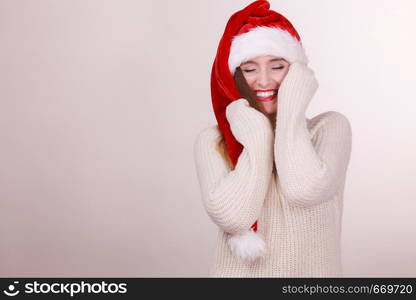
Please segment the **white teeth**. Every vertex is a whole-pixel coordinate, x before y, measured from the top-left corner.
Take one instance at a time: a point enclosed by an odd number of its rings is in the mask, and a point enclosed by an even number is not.
[[[271,92],[258,92],[255,94],[259,97],[269,97],[275,94],[275,92],[273,91],[269,91]]]

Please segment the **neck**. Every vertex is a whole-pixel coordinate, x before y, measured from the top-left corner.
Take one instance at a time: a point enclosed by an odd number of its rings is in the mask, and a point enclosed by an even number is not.
[[[276,125],[276,119],[277,115],[275,112],[274,114],[268,115],[267,116],[271,123],[273,131],[275,131]]]

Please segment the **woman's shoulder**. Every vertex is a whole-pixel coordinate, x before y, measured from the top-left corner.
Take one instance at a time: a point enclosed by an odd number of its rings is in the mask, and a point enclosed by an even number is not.
[[[195,140],[194,141],[194,150],[196,153],[208,151],[207,150],[217,149],[218,146],[222,139],[222,135],[218,127],[218,125],[211,125],[207,127],[206,127],[199,132],[196,136]]]
[[[211,125],[207,127],[206,127],[199,132],[196,137],[195,142],[195,143],[206,142],[215,142],[213,141],[219,142],[221,139],[221,133],[218,127],[218,125]]]
[[[319,132],[323,130],[339,128],[347,133],[351,133],[351,124],[347,116],[339,112],[335,111],[328,111],[319,114],[310,119],[307,119],[307,126],[310,131],[312,136]]]
[[[211,163],[215,162],[227,167],[228,172],[232,168],[231,163],[226,152],[226,148],[224,142],[223,136],[217,125],[213,125],[205,128],[199,132],[195,140],[194,147],[194,154],[198,162],[199,161],[208,161]]]

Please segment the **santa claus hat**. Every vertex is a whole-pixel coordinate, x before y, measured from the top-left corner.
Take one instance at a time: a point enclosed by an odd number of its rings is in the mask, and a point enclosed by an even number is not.
[[[282,15],[274,11],[269,9],[270,5],[268,1],[255,1],[243,9],[233,14],[230,18],[220,41],[212,68],[211,77],[211,92],[213,109],[220,129],[224,135],[227,148],[231,160],[235,166],[242,149],[242,145],[238,143],[231,132],[225,114],[227,105],[233,101],[242,98],[233,79],[234,71],[241,63],[261,55],[272,55],[284,58],[290,63],[297,62],[307,64],[308,60],[301,42],[300,37],[293,25]]]
[[[233,75],[237,67],[242,63],[260,55],[272,55],[284,58],[290,63],[297,62],[307,64],[308,61],[299,35],[291,23],[282,15],[270,9],[269,1],[256,1],[231,16],[220,41],[212,68],[211,79],[211,92],[213,109],[220,129],[224,136],[228,154],[232,162],[235,166],[244,147],[234,138],[226,117],[226,107],[233,101],[242,98],[233,79]],[[256,235],[257,227],[256,221],[246,234],[242,234],[231,236],[228,241],[231,251],[237,256],[247,261],[253,261],[265,254],[264,241]]]
[[[228,63],[230,71],[233,75],[238,66],[242,63],[258,56],[265,55],[273,55],[281,57],[291,63],[296,61],[307,64],[307,58],[304,50],[296,32],[293,27],[285,28],[287,25],[282,28],[275,26],[258,26],[251,29],[248,32],[240,34],[234,37],[232,41]],[[294,35],[287,30],[290,28]]]

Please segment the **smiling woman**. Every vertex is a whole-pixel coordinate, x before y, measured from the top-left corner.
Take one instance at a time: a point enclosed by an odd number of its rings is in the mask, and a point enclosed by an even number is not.
[[[255,99],[250,99],[250,104],[254,107],[258,107],[260,111],[269,116],[273,125],[277,108],[278,94],[279,87],[289,70],[289,62],[282,58],[271,55],[265,55],[252,58],[248,61],[242,63],[236,70],[236,74],[241,72],[243,76],[235,75],[234,78],[241,81],[246,81],[237,85],[238,86],[248,86],[253,93],[249,93],[249,95],[255,95]],[[241,89],[240,93],[244,93]]]
[[[344,184],[351,151],[351,129],[348,119],[338,112],[326,112],[309,119],[305,118],[305,111],[318,86],[314,73],[307,65],[307,59],[298,34],[291,23],[282,15],[269,9],[268,1],[256,1],[231,17],[221,39],[211,73],[211,90],[212,102],[218,125],[208,127],[199,134],[194,145],[195,163],[204,206],[211,220],[217,225],[219,230],[214,260],[210,272],[212,277],[338,277],[342,275],[340,239]]]

